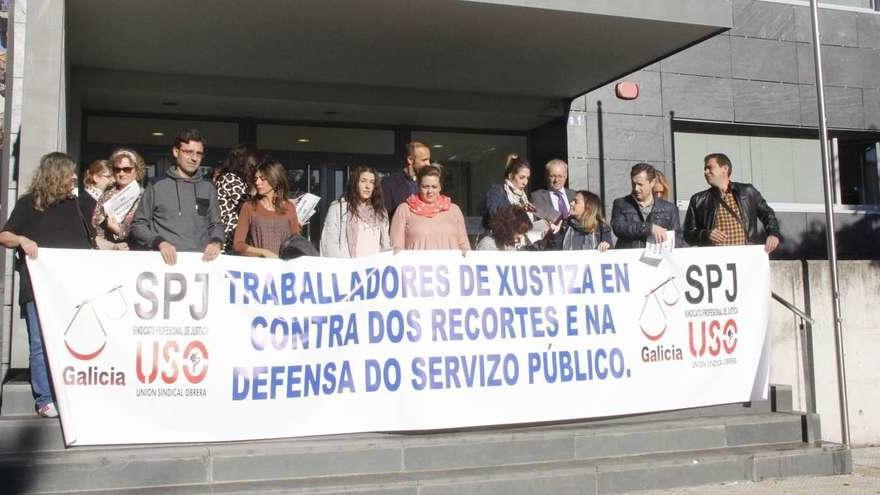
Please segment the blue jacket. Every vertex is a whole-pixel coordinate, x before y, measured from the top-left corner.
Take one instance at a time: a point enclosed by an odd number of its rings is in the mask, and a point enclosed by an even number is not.
[[[506,193],[502,184],[492,184],[487,191],[485,195],[485,199],[482,217],[482,224],[485,230],[490,230],[489,221],[499,209],[509,205],[510,203]]]

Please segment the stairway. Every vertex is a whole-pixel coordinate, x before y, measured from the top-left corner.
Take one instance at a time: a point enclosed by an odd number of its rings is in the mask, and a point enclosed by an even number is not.
[[[118,493],[168,493],[419,494],[599,494],[801,475],[850,473],[851,453],[842,446],[811,441],[818,436],[818,417],[779,409],[790,403],[784,388],[776,388],[774,403],[737,404],[590,421],[418,433],[373,433],[261,441],[202,444],[64,448],[58,421],[26,416],[0,417],[0,480],[5,492],[65,493],[87,490]]]

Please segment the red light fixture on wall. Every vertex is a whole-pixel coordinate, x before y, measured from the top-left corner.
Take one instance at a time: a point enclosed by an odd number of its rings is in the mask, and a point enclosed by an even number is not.
[[[637,83],[629,81],[623,81],[615,84],[615,93],[618,98],[624,100],[633,100],[637,98],[639,94],[639,86]]]

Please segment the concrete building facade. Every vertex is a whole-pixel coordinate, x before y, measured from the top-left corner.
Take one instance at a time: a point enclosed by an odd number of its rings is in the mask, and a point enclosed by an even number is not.
[[[731,4],[733,28],[620,79],[639,83],[641,91],[637,100],[623,101],[614,96],[615,81],[572,101],[567,124],[569,160],[589,190],[602,191],[606,203],[629,192],[629,169],[637,160],[652,163],[674,179],[675,197],[683,211],[691,194],[706,187],[702,174],[702,156],[713,151],[728,153],[734,164],[734,180],[755,183],[778,213],[786,240],[776,258],[823,258],[825,254],[824,211],[817,127],[818,117],[808,1],[734,0]],[[875,259],[880,255],[877,143],[880,139],[880,16],[867,1],[852,9],[853,2],[827,2],[820,11],[827,113],[835,169],[835,208],[839,249],[844,258]]]

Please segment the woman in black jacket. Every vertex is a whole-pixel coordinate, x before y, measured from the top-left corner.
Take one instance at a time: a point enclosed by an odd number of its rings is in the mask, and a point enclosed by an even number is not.
[[[606,223],[601,212],[601,199],[595,194],[586,190],[576,191],[574,198],[570,204],[570,216],[563,221],[562,228],[555,236],[559,239],[558,248],[562,250],[588,250],[595,249],[601,252],[607,251],[611,247],[612,239],[611,227]]]

